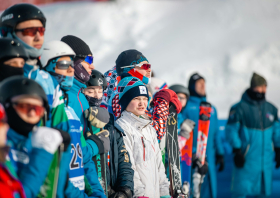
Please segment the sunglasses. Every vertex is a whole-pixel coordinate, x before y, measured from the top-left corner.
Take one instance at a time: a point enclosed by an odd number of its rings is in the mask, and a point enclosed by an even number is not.
[[[45,28],[43,27],[29,27],[31,28],[20,29],[16,29],[15,32],[23,32],[21,33],[25,36],[35,36],[38,31],[41,37],[42,35],[43,37],[45,30]]]
[[[151,64],[145,63],[143,64],[135,64],[128,66],[124,66],[120,68],[124,68],[135,67],[140,67],[142,69],[147,70],[151,68]]]
[[[93,62],[93,56],[87,56],[84,61],[90,64],[90,66]]]
[[[45,110],[45,108],[41,106],[29,104],[27,103],[13,103],[13,105],[14,109],[25,114],[27,114],[32,110],[34,110],[37,116],[42,116],[44,114]]]
[[[69,66],[73,68],[74,68],[74,66],[73,61],[69,61],[63,60],[64,61],[60,61],[56,62],[56,65],[58,69],[66,70],[70,67]]]

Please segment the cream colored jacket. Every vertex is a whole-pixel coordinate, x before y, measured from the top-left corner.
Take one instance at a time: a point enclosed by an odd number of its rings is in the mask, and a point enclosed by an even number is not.
[[[152,120],[151,120],[145,116],[145,118],[141,118],[136,116],[132,113],[124,111],[119,119],[117,119],[114,126],[125,133],[124,141],[126,148],[130,155],[130,158],[134,172],[134,197],[144,196],[151,198],[159,198],[162,196],[169,195],[169,182],[166,176],[164,166],[162,162],[162,158],[161,153],[157,139],[155,129],[151,126]]]

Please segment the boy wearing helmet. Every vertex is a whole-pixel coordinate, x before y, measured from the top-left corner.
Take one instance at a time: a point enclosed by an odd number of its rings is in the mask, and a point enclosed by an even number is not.
[[[13,76],[2,81],[0,89],[0,102],[4,105],[8,121],[10,128],[7,135],[8,144],[11,148],[8,159],[10,160],[11,168],[15,172],[22,184],[26,195],[26,197],[36,197],[38,194],[45,180],[55,153],[62,141],[67,139],[67,133],[50,128],[44,127],[39,127],[40,121],[45,115],[49,113],[49,107],[46,94],[40,85],[33,80],[18,76]],[[57,181],[51,180],[50,185],[52,185]],[[67,147],[67,143],[66,141],[62,143]]]
[[[92,155],[88,150],[85,144],[83,144],[85,141],[81,132],[81,123],[73,109],[68,105],[68,92],[71,88],[73,84],[74,76],[74,68],[73,61],[75,53],[67,44],[61,41],[52,41],[47,43],[44,49],[44,52],[41,58],[42,63],[45,70],[50,73],[54,83],[59,84],[60,88],[62,89],[65,100],[65,109],[67,116],[68,121],[71,127],[69,131],[71,138],[71,148],[68,149],[68,154],[63,162],[66,165],[63,167],[66,172],[69,172],[69,179],[71,182],[66,189],[65,194],[69,196],[80,197],[89,197],[84,193],[85,189],[84,174],[86,177],[85,179],[89,182],[92,192],[88,194],[91,197],[105,197],[104,193],[97,179],[97,173],[95,169],[95,165],[91,159]],[[75,189],[73,188],[73,184],[77,188]]]
[[[24,48],[16,39],[6,38],[0,38],[0,47],[1,45],[0,54],[0,81],[4,80],[4,79],[15,75],[19,75],[23,76],[23,67],[25,63],[25,62],[28,58],[28,54],[26,52]]]
[[[129,155],[125,147],[123,139],[123,135],[120,131],[115,128],[110,124],[105,125],[105,130],[100,129],[96,129],[96,127],[92,126],[92,133],[94,133],[94,130],[102,131],[97,134],[100,136],[106,132],[109,134],[109,138],[108,146],[109,156],[111,156],[110,160],[109,167],[106,166],[106,174],[108,190],[108,194],[109,198],[114,197],[131,198],[133,193],[133,178],[134,172],[131,166],[131,162],[129,159]],[[100,106],[102,100],[103,92],[107,87],[107,81],[104,75],[100,72],[96,70],[93,70],[90,79],[87,83],[87,87],[84,91],[86,97],[88,101],[91,108],[98,107]],[[104,147],[107,147],[104,140]]]

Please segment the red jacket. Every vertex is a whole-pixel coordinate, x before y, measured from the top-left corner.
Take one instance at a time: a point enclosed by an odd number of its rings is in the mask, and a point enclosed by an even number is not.
[[[0,198],[13,198],[14,196],[14,194],[19,194],[21,198],[26,198],[23,188],[20,182],[12,176],[9,172],[4,166],[0,165]]]

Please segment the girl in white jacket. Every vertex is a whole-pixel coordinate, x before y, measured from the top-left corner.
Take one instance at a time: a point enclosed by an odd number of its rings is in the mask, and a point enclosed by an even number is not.
[[[126,149],[129,152],[130,158],[134,172],[134,197],[139,197],[160,198],[170,197],[169,192],[169,182],[166,176],[161,154],[156,135],[156,130],[151,126],[152,120],[144,114],[147,107],[149,97],[147,88],[138,78],[132,77],[127,77],[122,79],[118,85],[119,96],[122,109],[122,113],[120,118],[116,120],[115,127],[124,132],[124,141]]]

